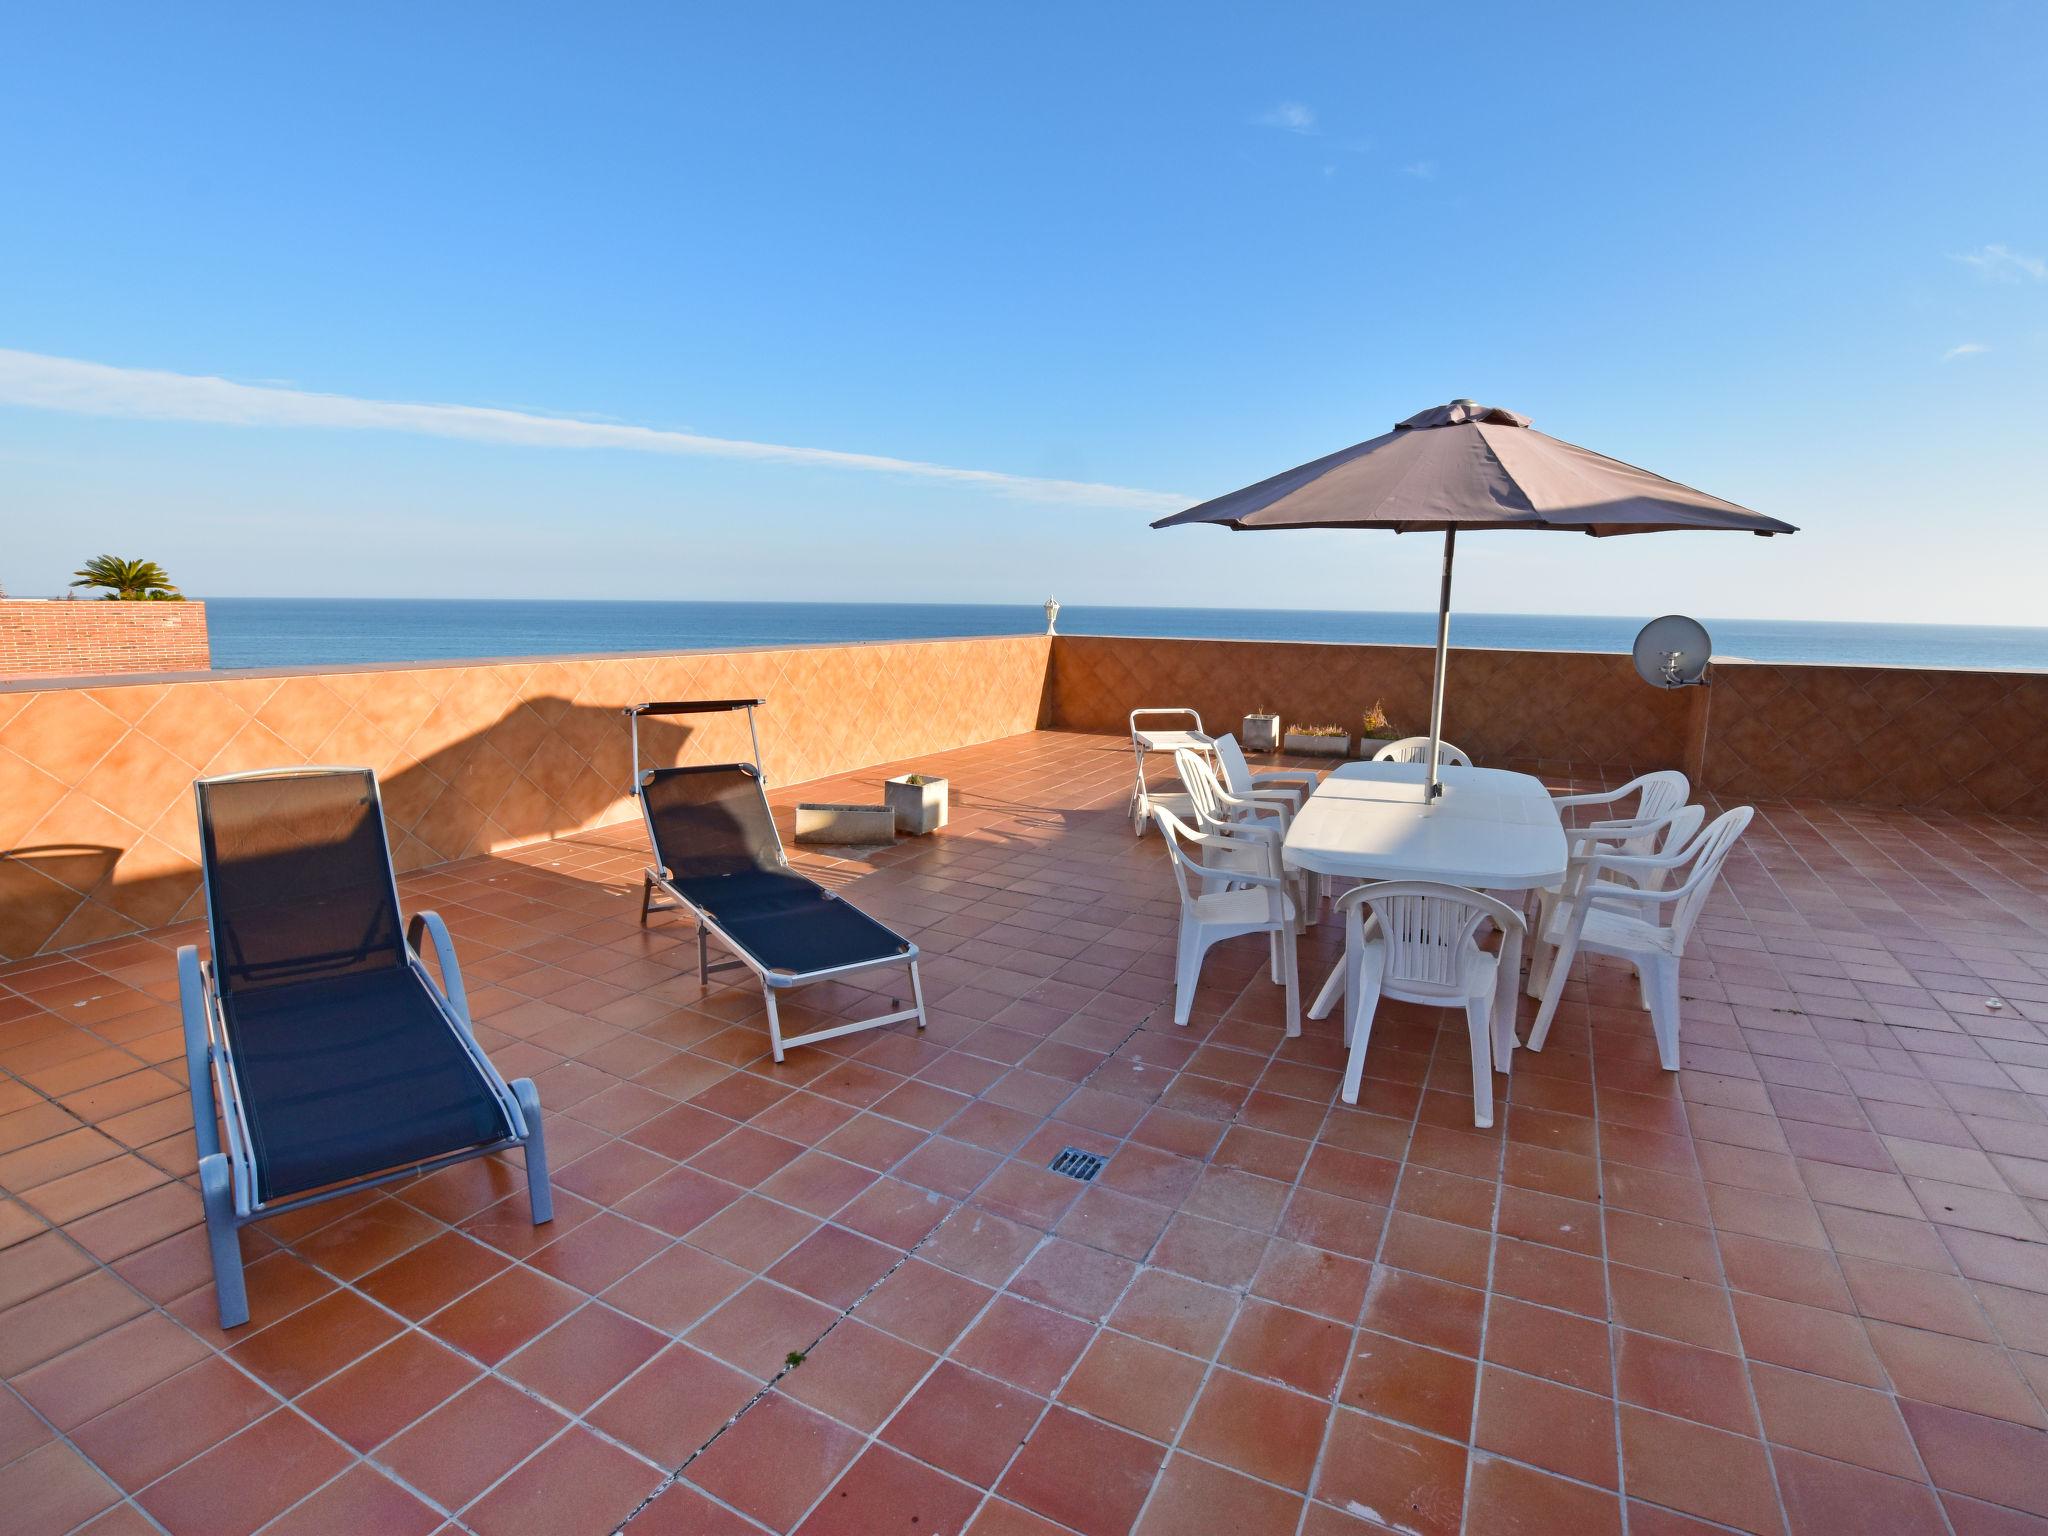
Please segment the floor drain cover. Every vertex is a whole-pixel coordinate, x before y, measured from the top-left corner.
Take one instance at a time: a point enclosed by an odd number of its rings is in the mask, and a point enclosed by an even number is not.
[[[1051,1171],[1084,1182],[1093,1181],[1105,1165],[1104,1157],[1071,1147],[1064,1147],[1049,1165]]]

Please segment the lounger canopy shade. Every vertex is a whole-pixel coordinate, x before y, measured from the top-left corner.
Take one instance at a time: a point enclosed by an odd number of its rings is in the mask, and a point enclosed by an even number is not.
[[[696,920],[700,982],[730,965],[744,967],[760,978],[774,1061],[782,1062],[786,1048],[903,1020],[926,1024],[916,945],[789,865],[765,793],[753,713],[762,699],[649,702],[626,708],[633,730],[634,791],[643,811],[654,862],[644,876],[641,921],[662,910],[686,909]],[[912,1006],[798,1035],[783,1035],[777,995],[781,990],[891,965],[908,967]],[[643,768],[638,725],[643,716],[703,714],[746,709],[756,761]],[[715,936],[734,958],[715,965],[709,959],[708,940]],[[670,899],[657,905],[657,890]]]
[[[198,781],[195,790],[212,960],[202,965],[194,945],[179,951],[180,981],[200,1172],[224,1327],[247,1317],[233,1228],[257,1217],[429,1167],[519,1145],[525,1147],[536,1222],[549,1218],[538,1097],[529,1081],[506,1085],[475,1042],[453,947],[438,916],[420,913],[409,936],[403,925],[375,777],[368,769],[292,769]],[[431,931],[442,979],[431,978],[414,946]]]
[[[1341,528],[1443,533],[1444,541],[1428,782],[1436,794],[1455,535],[1462,530],[1525,529],[1576,532],[1596,537],[1689,530],[1739,531],[1764,536],[1796,532],[1793,526],[1535,430],[1516,412],[1460,400],[1419,412],[1384,434],[1153,523],[1156,529],[1204,522],[1238,530]]]

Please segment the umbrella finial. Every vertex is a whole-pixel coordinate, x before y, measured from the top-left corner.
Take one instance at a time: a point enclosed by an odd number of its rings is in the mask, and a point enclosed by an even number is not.
[[[1528,427],[1528,418],[1502,408],[1485,406],[1470,398],[1460,397],[1442,405],[1419,412],[1396,425],[1395,431],[1456,426],[1469,424],[1495,426]]]

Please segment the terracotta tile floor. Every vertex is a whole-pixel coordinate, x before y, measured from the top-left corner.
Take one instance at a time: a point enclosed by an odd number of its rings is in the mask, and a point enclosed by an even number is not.
[[[1472,1130],[1463,1025],[1390,1005],[1377,1025],[1361,1106],[1340,1107],[1335,1023],[1288,1042],[1254,940],[1213,954],[1192,1028],[1174,1028],[1167,1005],[1173,910],[1160,846],[1122,821],[1127,749],[1108,739],[1043,733],[943,755],[957,795],[952,829],[861,862],[804,860],[918,939],[928,957],[929,1032],[857,1035],[768,1064],[755,994],[728,976],[700,989],[683,921],[637,927],[638,828],[574,838],[409,879],[407,904],[438,906],[456,931],[483,1039],[503,1071],[538,1079],[558,1178],[558,1219],[533,1229],[517,1169],[483,1162],[270,1221],[245,1233],[253,1323],[217,1331],[191,1163],[169,931],[0,970],[0,1526],[11,1532],[291,1532],[670,1533],[1407,1532],[2048,1532],[2048,828],[1801,804],[1763,807],[1686,965],[1684,1072],[1663,1074],[1628,978],[1605,965],[1579,972],[1549,1050],[1518,1055],[1497,1130]],[[1045,1171],[1069,1144],[1109,1158],[1092,1187]],[[1323,973],[1335,932],[1310,933],[1303,972]],[[844,799],[880,771],[806,791]],[[811,1001],[826,1013],[864,1001],[845,988]]]

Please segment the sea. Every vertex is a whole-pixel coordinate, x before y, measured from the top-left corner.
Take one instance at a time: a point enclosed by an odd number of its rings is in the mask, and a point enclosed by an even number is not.
[[[281,599],[244,597],[207,600],[214,666],[239,669],[861,642],[1044,632],[1042,605],[446,599]],[[2048,628],[1703,619],[1718,658],[2007,670],[2048,670]],[[1434,645],[1434,613],[1071,605],[1060,608],[1057,628],[1067,634]],[[1625,652],[1649,616],[1579,616],[1458,613],[1450,628],[1454,647]]]

